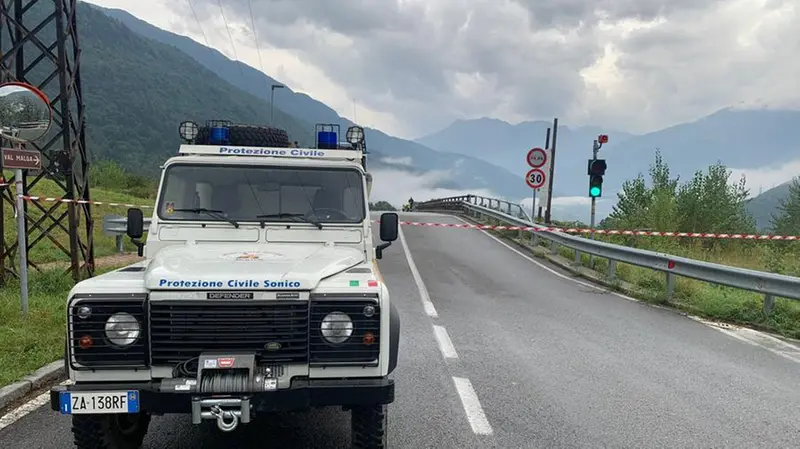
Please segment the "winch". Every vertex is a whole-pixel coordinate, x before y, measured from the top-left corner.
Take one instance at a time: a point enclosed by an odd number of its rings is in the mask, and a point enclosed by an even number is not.
[[[192,424],[200,424],[203,419],[217,421],[217,426],[221,431],[228,432],[235,430],[240,422],[245,424],[250,422],[250,393],[273,391],[277,389],[278,379],[283,373],[283,366],[257,366],[254,353],[221,354],[205,353],[198,358],[197,378],[181,378],[163,379],[161,386],[161,392],[178,392],[199,393],[192,396]]]

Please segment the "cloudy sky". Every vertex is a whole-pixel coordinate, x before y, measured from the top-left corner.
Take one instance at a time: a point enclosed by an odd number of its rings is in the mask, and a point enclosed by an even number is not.
[[[121,8],[157,26],[206,42],[230,57],[235,57],[330,105],[342,115],[352,118],[355,110],[360,122],[409,139],[440,129],[456,118],[494,117],[510,121],[560,118],[563,123],[598,125],[635,132],[645,132],[702,116],[729,105],[798,106],[800,94],[796,79],[800,69],[800,2],[794,0],[218,0],[111,0],[89,0],[103,6]],[[232,46],[219,5],[234,37]],[[260,53],[253,32],[255,22]]]

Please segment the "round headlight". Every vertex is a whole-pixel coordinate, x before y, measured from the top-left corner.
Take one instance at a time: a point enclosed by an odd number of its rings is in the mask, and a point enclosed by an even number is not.
[[[321,324],[321,332],[324,338],[331,343],[336,344],[340,344],[345,342],[352,335],[354,327],[353,322],[347,314],[340,312],[332,312],[324,317]]]
[[[129,314],[124,312],[120,312],[112,315],[107,321],[105,325],[105,334],[108,340],[114,345],[122,347],[131,345],[137,340],[140,334],[141,330],[139,323],[136,318]]]

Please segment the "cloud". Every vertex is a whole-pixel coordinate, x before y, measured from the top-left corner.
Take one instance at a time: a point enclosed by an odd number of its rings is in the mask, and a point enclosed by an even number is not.
[[[373,174],[373,185],[370,197],[370,202],[387,201],[398,209],[407,202],[410,197],[417,201],[424,201],[436,198],[442,198],[470,194],[491,197],[498,197],[493,192],[486,190],[437,188],[436,184],[449,182],[451,178],[448,171],[433,171],[418,175],[412,174],[405,171],[385,170],[375,170]]]
[[[734,168],[730,169],[731,173],[730,182],[737,182],[743,174],[746,179],[746,185],[750,192],[751,197],[758,196],[761,190],[765,191],[784,183],[790,181],[800,173],[800,160],[796,160],[783,165],[764,167],[753,169],[742,169]]]
[[[383,163],[389,165],[398,165],[413,166],[412,161],[413,162],[411,157],[384,157],[379,160]]]
[[[590,209],[591,199],[587,197],[579,197],[553,197],[551,218],[560,221],[580,221],[587,224],[590,224]],[[606,198],[601,198],[596,203],[596,222],[598,223],[604,218],[611,213],[614,201]],[[530,214],[531,208],[532,198],[525,198],[519,202],[526,211]],[[546,206],[546,198],[537,196],[536,201],[537,208],[535,212],[538,215],[538,207],[542,207]]]
[[[387,201],[398,209],[412,197],[416,201],[424,201],[436,198],[442,198],[469,194],[494,198],[499,197],[489,190],[435,188],[438,183],[445,183],[451,180],[451,174],[447,171],[432,171],[418,176],[404,171],[386,170],[377,170],[372,173],[374,182],[370,197],[370,202]],[[582,197],[554,197],[552,218],[561,221],[581,221],[589,224],[589,209],[590,199]],[[611,212],[612,201],[601,199],[597,204],[597,222]],[[530,213],[531,198],[525,198],[518,203]],[[537,197],[537,204],[545,204],[540,201]]]
[[[594,124],[641,133],[698,117],[730,105],[800,106],[800,93],[793,74],[800,72],[800,26],[800,4],[793,0],[279,0],[221,0],[239,58],[259,68],[251,22],[255,21],[264,68],[269,74],[283,74],[285,82],[325,102],[344,115],[350,115],[355,97],[360,121],[400,136],[413,137],[439,129],[454,119],[491,116],[514,122],[527,119],[560,117],[564,123]],[[100,4],[125,7],[146,20],[173,30],[178,28],[202,42],[202,35],[185,3],[162,0],[90,0]],[[233,52],[217,0],[192,0],[209,43],[232,58]]]

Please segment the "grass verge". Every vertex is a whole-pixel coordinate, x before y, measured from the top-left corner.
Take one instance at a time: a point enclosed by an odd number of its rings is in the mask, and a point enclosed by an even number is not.
[[[644,301],[672,307],[685,312],[711,320],[746,326],[791,338],[800,339],[800,301],[776,297],[774,307],[770,315],[763,312],[763,295],[677,276],[673,298],[666,297],[666,277],[664,273],[618,262],[616,270],[617,278],[639,289],[643,293],[635,295]],[[687,242],[655,237],[637,237],[635,242],[619,238],[607,237],[598,240],[699,260],[727,265],[764,271],[775,271],[798,276],[798,253],[792,246],[777,242],[725,242],[709,248],[708,242],[698,240]],[[495,235],[527,245],[532,244],[528,233],[521,241],[517,231],[490,231]],[[595,256],[593,269],[601,274],[608,274],[608,261]],[[558,254],[571,262],[575,260],[575,251],[561,246]],[[582,254],[580,264],[589,268],[590,260],[589,254]]]
[[[117,253],[115,237],[104,235],[102,229],[103,215],[112,214],[125,216],[127,207],[123,206],[93,205],[92,210],[93,222],[93,233],[95,248],[95,257],[101,257]],[[69,262],[69,256],[45,237],[34,246],[29,252],[29,260],[37,265],[52,262]],[[153,205],[153,199],[141,198],[127,194],[94,187],[91,191],[91,198],[96,201],[125,203],[139,205]],[[14,215],[14,210],[8,202],[3,202],[4,231],[6,242],[15,242],[17,237],[16,222]],[[63,190],[52,180],[43,179],[32,188],[30,193],[32,196],[55,197],[63,196]],[[43,214],[38,207],[29,200],[28,205],[29,217],[28,224],[30,231],[29,242],[37,238],[42,232],[40,228],[34,226],[34,221],[38,220]],[[68,249],[69,243],[68,233],[59,228],[55,228],[50,231],[51,236]],[[67,205],[63,203],[58,206],[54,213],[57,217],[66,212]],[[132,251],[136,249],[127,239],[123,239],[125,251]],[[85,220],[80,216],[80,235],[85,236]],[[50,209],[56,203],[50,202],[38,202],[44,209]],[[54,223],[49,219],[40,224],[44,229],[48,228]],[[10,261],[17,265],[17,255]],[[15,189],[11,188],[12,195],[17,193]],[[144,213],[148,213],[151,209],[146,209]],[[11,175],[5,173],[6,179]],[[68,227],[65,219],[64,226]]]
[[[21,312],[19,283],[15,280],[10,280],[7,286],[0,290],[0,346],[0,387],[19,380],[46,364],[62,358],[64,349],[66,302],[67,295],[74,284],[70,276],[64,274],[61,268],[32,274],[29,280],[29,315],[23,319]],[[117,265],[97,269],[97,274],[119,268]]]

